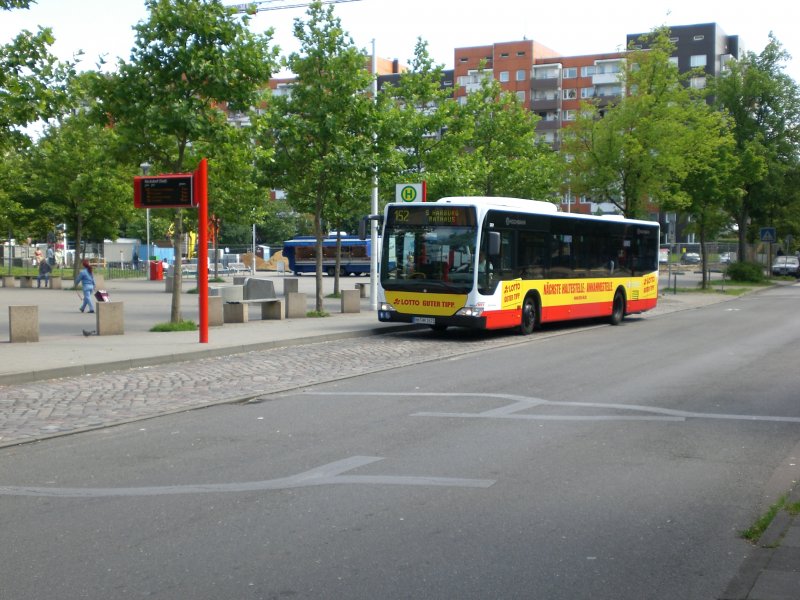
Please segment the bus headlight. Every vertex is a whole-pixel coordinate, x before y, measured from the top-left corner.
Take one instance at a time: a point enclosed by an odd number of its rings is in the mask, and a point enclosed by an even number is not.
[[[389,312],[393,312],[397,310],[390,304],[388,303],[381,303],[379,309],[381,311]]]
[[[456,312],[456,316],[476,317],[480,317],[483,311],[483,307],[465,306]]]

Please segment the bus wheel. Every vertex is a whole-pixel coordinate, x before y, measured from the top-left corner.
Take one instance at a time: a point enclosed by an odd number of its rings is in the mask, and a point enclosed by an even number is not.
[[[434,332],[439,333],[443,333],[447,330],[448,326],[443,324],[434,324],[436,325],[431,325],[430,327]]]
[[[335,274],[335,267],[328,267],[326,270],[327,275],[331,277],[333,277]]]
[[[522,307],[521,322],[519,329],[520,334],[525,335],[531,334],[534,330],[536,323],[536,302],[535,298],[531,293],[525,297]]]
[[[610,315],[609,321],[611,325],[619,325],[623,320],[625,313],[625,298],[623,293],[621,290],[617,290],[614,297],[611,316]]]

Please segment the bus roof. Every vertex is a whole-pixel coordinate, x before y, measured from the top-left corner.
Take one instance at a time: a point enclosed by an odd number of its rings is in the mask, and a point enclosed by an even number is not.
[[[569,218],[585,220],[611,220],[623,223],[653,226],[658,225],[658,222],[638,219],[630,219],[620,215],[611,214],[601,215],[595,215],[579,213],[566,213],[560,210],[556,204],[544,201],[507,197],[469,196],[454,196],[452,197],[444,197],[434,202],[427,204],[452,204],[477,207],[483,210],[497,209],[502,210],[516,210],[536,214],[551,214],[559,218]],[[407,206],[409,205],[405,203],[398,203]]]

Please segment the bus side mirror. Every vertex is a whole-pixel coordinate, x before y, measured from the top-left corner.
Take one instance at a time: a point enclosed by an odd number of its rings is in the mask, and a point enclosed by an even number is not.
[[[378,229],[382,228],[383,220],[383,215],[369,215],[364,217],[359,220],[358,231],[358,235],[359,239],[363,241],[367,239],[368,235],[368,223],[371,221],[378,221]]]
[[[489,232],[488,237],[489,246],[488,250],[490,258],[495,258],[500,256],[501,246],[501,237],[499,232]]]

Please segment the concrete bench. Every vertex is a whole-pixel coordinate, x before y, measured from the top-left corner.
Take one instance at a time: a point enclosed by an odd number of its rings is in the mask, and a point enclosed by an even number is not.
[[[261,320],[283,320],[282,301],[275,294],[274,285],[271,280],[252,278],[247,278],[242,288],[244,297],[240,300],[226,300],[223,312],[224,323],[243,323],[248,321],[248,305],[253,304],[261,304]],[[234,289],[239,286],[227,286]]]
[[[36,277],[34,276],[23,275],[19,277],[20,281],[20,288],[33,288],[33,283]]]
[[[368,297],[369,293],[369,282],[365,283],[356,283],[354,287],[359,291],[360,298],[364,298]]]
[[[228,273],[236,276],[242,274],[249,274],[252,270],[244,263],[229,263],[227,266]]]

